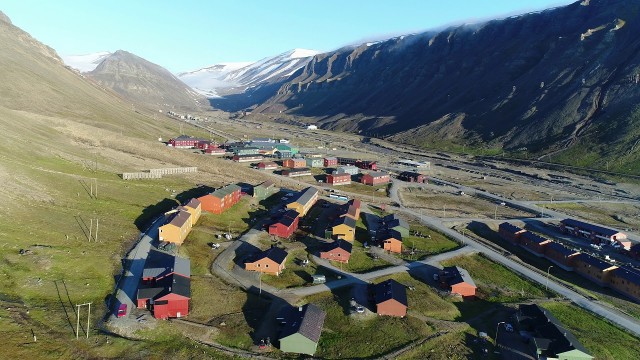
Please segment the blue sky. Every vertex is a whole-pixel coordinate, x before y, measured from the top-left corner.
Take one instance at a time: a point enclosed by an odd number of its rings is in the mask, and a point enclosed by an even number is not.
[[[447,25],[479,21],[568,4],[568,0],[373,0],[233,0],[219,1],[193,0],[171,1],[167,0],[55,1],[29,0],[5,0],[0,6],[0,10],[10,17],[13,23],[56,50],[62,55],[73,55],[104,51],[127,50],[176,72],[190,70],[220,62],[253,61],[295,48],[302,48],[329,51],[346,45],[403,34],[427,30]]]

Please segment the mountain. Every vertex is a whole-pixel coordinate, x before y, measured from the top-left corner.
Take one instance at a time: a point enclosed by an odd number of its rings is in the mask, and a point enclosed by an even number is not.
[[[193,109],[206,105],[206,100],[181,81],[166,69],[128,52],[119,50],[103,59],[94,70],[85,74],[103,86],[111,89],[129,101],[150,106],[154,108],[176,107],[187,110]]]
[[[258,104],[257,111],[314,117],[323,128],[361,132],[430,147],[455,149],[464,146],[491,151],[507,151],[539,156],[545,155],[576,164],[604,166],[606,162],[615,160],[619,170],[640,172],[640,107],[640,37],[640,1],[608,0],[579,1],[570,5],[479,24],[456,26],[442,31],[403,36],[317,55],[301,70],[272,92],[269,99]]]
[[[224,63],[190,72],[178,74],[179,78],[198,92],[209,97],[213,98],[232,93],[240,93],[251,87],[272,84],[282,81],[299,69],[305,66],[318,51],[303,49],[294,49],[272,57],[268,57],[252,63]]]
[[[62,56],[64,63],[71,67],[81,72],[89,72],[93,70],[106,58],[112,54],[112,53],[104,51],[89,54],[79,55],[72,55]]]

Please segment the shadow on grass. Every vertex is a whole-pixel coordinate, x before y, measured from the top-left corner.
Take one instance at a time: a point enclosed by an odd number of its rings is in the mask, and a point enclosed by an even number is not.
[[[193,198],[197,198],[208,194],[214,191],[214,188],[205,185],[197,187],[181,192],[175,197],[181,204],[185,204]]]
[[[142,232],[146,230],[152,220],[158,216],[170,210],[179,205],[177,201],[169,198],[166,198],[153,205],[150,205],[143,209],[142,213],[135,219],[134,223],[138,229]]]
[[[250,260],[257,254],[262,250],[257,247],[247,242],[242,242],[240,246],[236,249],[236,256],[233,261],[234,261],[235,265],[239,266],[239,267],[244,269],[245,262]]]
[[[270,317],[269,307],[274,303],[274,295],[268,294],[264,291],[262,291],[262,296],[258,294],[261,292],[256,287],[250,287],[246,293],[247,297],[241,311],[248,326],[252,329],[249,334],[256,345],[261,339],[268,337],[273,339],[278,335],[271,331],[270,326],[264,325],[275,321],[275,315],[272,319],[266,317]]]

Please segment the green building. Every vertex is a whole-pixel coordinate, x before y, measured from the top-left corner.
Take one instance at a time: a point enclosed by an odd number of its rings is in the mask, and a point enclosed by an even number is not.
[[[259,200],[263,200],[267,198],[276,192],[276,188],[273,182],[271,181],[266,181],[262,183],[253,187],[253,197],[258,199]]]
[[[307,167],[323,167],[324,161],[324,159],[322,158],[307,158],[305,159],[306,161]]]
[[[318,307],[312,304],[308,304],[298,308],[288,307],[285,312],[281,317],[284,326],[279,339],[281,351],[291,353],[306,354],[311,356],[315,353],[322,331],[326,313]]]
[[[383,218],[384,227],[389,230],[394,230],[401,234],[402,237],[409,237],[410,228],[409,224],[405,220],[401,219],[394,214],[390,214]]]

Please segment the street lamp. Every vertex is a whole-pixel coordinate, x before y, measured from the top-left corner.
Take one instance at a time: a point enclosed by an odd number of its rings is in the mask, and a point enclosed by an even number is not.
[[[548,290],[549,281],[550,273],[550,269],[554,266],[552,265],[550,266],[549,267],[547,271],[547,277],[546,286],[546,290]]]
[[[498,348],[498,339],[499,329],[500,325],[506,323],[503,321],[500,322],[499,321],[496,327],[496,333],[495,337],[496,349]],[[495,350],[494,353],[499,351]]]

